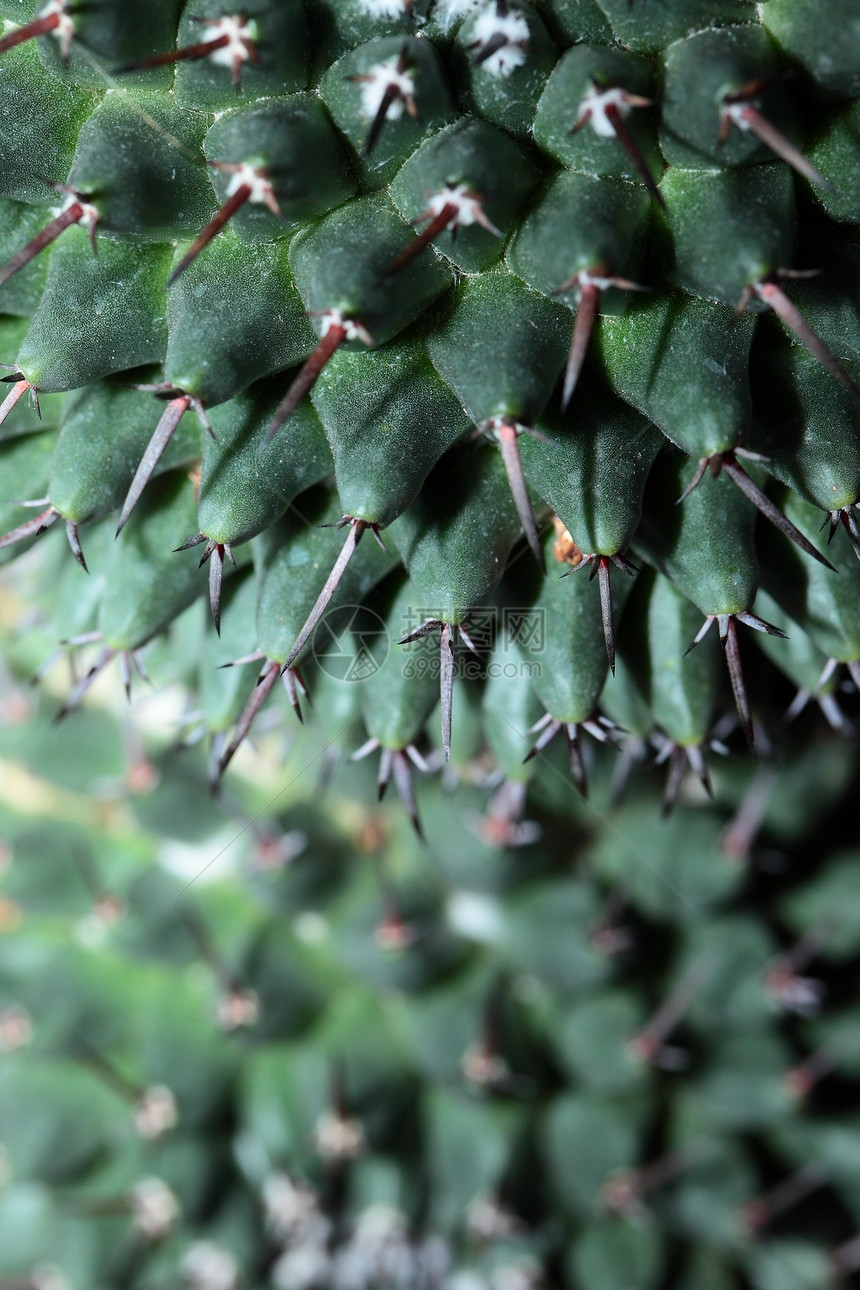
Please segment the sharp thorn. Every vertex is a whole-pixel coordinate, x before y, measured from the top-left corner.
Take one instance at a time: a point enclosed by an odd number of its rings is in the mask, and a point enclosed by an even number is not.
[[[764,634],[782,639],[788,639],[787,634],[780,629],[770,624],[747,611],[740,611],[735,616],[736,619],[751,628]]]
[[[548,713],[529,733],[535,733],[540,730],[539,736],[524,759],[525,764],[538,754],[542,752],[555,737],[561,728],[562,723],[552,718]]]
[[[85,572],[89,573],[78,534],[78,524],[67,520],[65,523],[66,533],[70,548],[76,560]]]
[[[440,689],[443,749],[446,762],[450,762],[451,746],[453,689],[454,671],[454,654],[451,625],[443,622],[440,633]]]
[[[746,287],[742,293],[735,311],[737,317],[741,317],[745,312],[752,300],[756,294],[756,287],[753,285]]]
[[[310,390],[327,362],[346,339],[347,329],[343,324],[333,323],[320,340],[316,348],[303,365],[277,409],[262,445],[267,446],[281,427],[287,421],[303,398]]]
[[[17,379],[0,407],[0,424],[3,423],[26,391],[31,388],[30,383],[23,379]]]
[[[398,645],[408,644],[425,637],[435,630],[438,630],[441,626],[440,622],[435,619],[428,619],[417,628],[397,641]]]
[[[769,121],[753,105],[747,105],[742,110],[741,115],[751,131],[768,147],[785,162],[813,184],[832,194],[837,191],[830,181],[817,169],[789,139]]]
[[[203,554],[198,562],[198,569],[202,568],[203,566],[211,557],[216,548],[217,544],[215,540],[211,539],[207,541]]]
[[[96,643],[102,639],[101,633],[97,630],[82,633],[69,637],[62,638],[59,644],[72,648],[78,648],[85,645]]]
[[[85,675],[76,682],[65,701],[54,717],[54,723],[58,723],[78,707],[87,691],[115,655],[116,651],[108,647],[105,647]]]
[[[384,276],[383,281],[387,283],[411,263],[420,253],[427,246],[447,227],[457,214],[457,208],[454,204],[449,202],[434,216],[426,226],[403,251],[394,260]]]
[[[424,843],[425,839],[418,811],[414,788],[414,784],[410,762],[403,751],[398,751],[393,753],[392,766],[394,782],[411,824],[419,839]]]
[[[115,70],[114,77],[173,64],[181,61],[203,59],[230,44],[230,36],[225,34],[212,40],[163,52],[141,61],[125,65]]]
[[[224,203],[220,209],[194,241],[168,278],[166,286],[170,288],[228,222],[242,207],[249,199],[252,193],[251,186],[242,183]]]
[[[380,741],[373,736],[364,742],[356,751],[351,754],[347,760],[351,764],[362,760],[380,748]]]
[[[777,507],[758,486],[742,467],[728,453],[723,459],[723,469],[732,481],[764,516],[782,533],[802,550],[830,570],[835,572],[835,568]]]
[[[502,31],[498,31],[484,43],[478,42],[469,48],[479,48],[479,52],[475,55],[474,60],[475,64],[479,66],[491,58],[508,44],[508,36]]]
[[[620,144],[649,193],[662,210],[666,210],[665,201],[645,162],[644,158],[621,113],[615,104],[610,104],[605,110],[606,116],[609,120]]]
[[[709,467],[710,458],[704,457],[699,460],[694,474],[690,482],[676,501],[675,505],[680,505],[685,501],[700,483]]]
[[[262,662],[266,656],[262,652],[258,650],[241,657],[220,665],[218,670],[240,666],[255,662]]]
[[[0,54],[38,37],[52,32],[60,25],[61,17],[59,13],[51,13],[23,25],[0,40]]]
[[[119,665],[121,682],[126,696],[127,702],[131,703],[132,695],[132,684],[130,660],[126,651],[122,651],[119,656]]]
[[[587,283],[581,288],[579,304],[576,315],[571,344],[565,371],[562,398],[562,408],[566,409],[572,397],[582,369],[599,307],[600,291],[594,283]]]
[[[336,561],[309,616],[294,643],[284,666],[284,670],[290,668],[314,632],[344,573],[367,526],[363,520],[353,520],[349,531]]]
[[[609,560],[602,556],[597,557],[598,579],[604,637],[607,655],[611,672],[615,676],[615,643],[613,619]]]
[[[475,208],[475,220],[480,226],[496,238],[501,239],[504,237],[504,233],[490,219],[480,205]],[[455,238],[458,231],[458,225],[456,225],[452,231],[452,238]]]
[[[407,744],[405,751],[407,756],[414,766],[422,773],[427,774],[431,774],[432,770],[430,765],[424,757],[413,744]]]
[[[743,459],[767,466],[772,463],[772,458],[765,454],[757,452],[741,446],[737,446],[732,450],[735,456]]]
[[[687,760],[695,773],[709,798],[713,798],[713,791],[704,755],[701,748],[697,745],[689,745],[686,749]]]
[[[698,646],[705,637],[711,628],[715,620],[715,616],[711,615],[706,617],[705,621],[688,648],[685,652],[684,657],[686,657],[692,650]]]
[[[569,723],[566,727],[566,733],[568,742],[570,771],[576,787],[584,799],[588,797],[588,785],[586,768],[581,741],[579,735],[579,729],[577,723]]]
[[[622,556],[617,554],[609,557],[612,564],[630,577],[635,577],[640,573],[640,568]]]
[[[400,91],[396,83],[389,83],[380,101],[377,111],[369,129],[364,148],[364,155],[369,156],[376,145],[387,120],[389,111],[395,101],[400,95]]]
[[[39,536],[54,524],[60,517],[59,513],[53,506],[49,506],[46,510],[0,537],[0,549],[4,549],[26,538]]]
[[[117,538],[128,520],[179,422],[193,400],[187,394],[170,399],[139,464],[123,505],[116,531]]]
[[[209,568],[209,593],[210,605],[213,621],[217,635],[220,636],[221,609],[221,596],[223,572],[223,546],[217,544],[211,553]]]
[[[437,618],[429,618],[412,632],[408,632],[397,641],[397,645],[411,645],[411,642],[421,640],[430,633],[439,629],[442,625]]]
[[[728,615],[724,633],[720,632],[728,669],[730,681],[741,726],[751,752],[755,752],[755,743],[752,719],[742,668],[735,619],[734,615]]]
[[[381,747],[380,752],[380,759],[377,778],[377,801],[381,802],[384,798],[390,779],[394,757],[394,753],[392,749],[385,747]]]
[[[471,653],[477,657],[480,657],[479,652],[466,629],[462,624],[458,624],[458,629],[461,639],[465,644]]]
[[[539,534],[525,480],[518,443],[517,427],[509,424],[502,424],[496,431],[504,466],[517,512],[530,548],[543,572],[546,570]]]
[[[219,759],[217,767],[216,782],[220,780],[232,759],[251,728],[255,719],[279,676],[281,669],[277,662],[267,662],[258,684],[250,696],[240,717],[232,738]]]
[[[819,698],[823,689],[828,683],[839,666],[838,660],[834,658],[829,658],[825,664],[821,674],[818,679],[813,693],[815,698]]]
[[[378,525],[372,523],[368,525],[373,535],[375,540],[380,548],[386,555],[390,554],[380,534]]]
[[[851,393],[860,399],[860,389],[822,339],[814,332],[800,312],[776,283],[772,281],[765,281],[754,284],[754,290],[764,302],[768,304],[798,339],[834,378]]]
[[[79,222],[84,214],[84,209],[80,202],[75,201],[53,219],[6,263],[0,270],[0,286],[2,286],[29,263],[42,251],[58,238],[65,229]]]
[[[144,682],[151,685],[152,683],[143,660],[142,652],[140,648],[131,651],[131,657],[138,674]]]
[[[856,557],[860,560],[860,531],[854,518],[848,514],[847,509],[844,507],[840,514],[843,526],[845,529],[851,547]]]
[[[686,763],[684,750],[677,745],[672,748],[668,761],[668,769],[662,804],[661,815],[664,819],[670,816],[676,804],[683,779]]]
[[[207,541],[206,535],[202,533],[198,533],[181,545],[173,549],[173,553],[176,553],[191,549]]]
[[[282,672],[282,679],[291,707],[299,722],[303,725],[303,717],[298,692],[300,686],[306,697],[307,691],[301,679],[301,674],[297,668],[288,668]]]

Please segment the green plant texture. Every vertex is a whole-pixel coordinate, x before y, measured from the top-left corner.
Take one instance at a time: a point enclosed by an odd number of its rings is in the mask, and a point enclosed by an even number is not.
[[[857,972],[860,937],[855,734],[860,683],[860,0],[245,0],[0,0],[0,629],[0,1290],[832,1290],[860,1268]]]

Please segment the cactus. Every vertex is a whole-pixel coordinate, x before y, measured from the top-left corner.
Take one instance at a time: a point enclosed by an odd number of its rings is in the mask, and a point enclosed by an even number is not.
[[[417,823],[409,766],[422,763],[412,743],[436,697],[435,648],[410,645],[411,674],[386,659],[364,684],[376,699],[363,715],[342,705],[361,688],[327,676],[307,727],[261,733],[252,774],[231,775],[231,801],[206,801],[207,750],[167,736],[158,721],[130,730],[118,695],[86,703],[73,721],[52,725],[52,703],[23,680],[38,645],[17,633],[3,641],[14,662],[0,744],[3,762],[0,978],[0,1285],[211,1290],[428,1286],[428,1290],[550,1290],[635,1283],[661,1290],[677,1267],[685,1284],[836,1286],[856,1268],[856,1125],[833,1106],[857,1087],[856,1016],[850,1000],[860,942],[857,851],[823,843],[819,819],[852,820],[851,774],[829,738],[820,737],[752,785],[728,762],[714,806],[680,799],[670,820],[656,819],[651,791],[633,779],[622,805],[595,811],[570,791],[563,771],[531,821],[515,788],[533,781],[504,712],[503,670],[517,643],[497,641],[482,719],[507,782],[487,774],[486,756],[460,760],[457,796],[429,780],[422,792],[423,841],[396,802],[372,803],[373,759],[331,767],[319,721],[372,729],[383,790],[390,776]],[[662,717],[676,793],[679,762],[700,773],[721,672],[714,640],[693,657],[698,693],[678,684],[691,608],[664,575],[641,574],[629,598],[647,634],[612,684],[638,686]],[[227,646],[228,609],[242,609],[254,580],[245,569],[225,583],[225,636],[219,643],[203,603],[190,607],[213,667]],[[608,672],[595,584],[555,582],[560,615],[581,595],[601,679]],[[410,585],[405,575],[367,601],[381,622],[400,613]],[[200,698],[209,726],[245,696],[209,688]],[[601,804],[613,793],[611,762],[598,761],[591,790]],[[540,711],[519,673],[517,714],[526,722]],[[548,692],[540,700],[564,718],[579,715]],[[287,743],[287,779],[270,753]],[[567,657],[556,660],[561,694]],[[180,666],[174,694],[188,688]]]
[[[815,843],[816,812],[836,811],[847,779],[860,670],[860,368],[857,120],[860,10],[846,0],[248,0],[0,0],[0,351],[8,391],[0,406],[2,621],[9,693],[8,757],[61,787],[56,834],[33,832],[26,802],[9,801],[11,931],[0,1042],[14,1049],[7,1099],[55,1107],[44,1133],[1,1123],[12,1179],[0,1207],[0,1277],[29,1286],[336,1287],[399,1284],[454,1290],[586,1284],[825,1286],[852,1263],[850,1133],[807,1106],[819,1078],[852,1081],[851,1014],[840,1002],[820,1017],[805,958],[854,955],[838,906],[855,862]],[[92,778],[133,777],[143,834],[121,833],[130,863],[114,881],[81,793]],[[181,837],[191,866],[221,847],[231,818],[249,869],[185,893],[153,837]],[[800,866],[758,911],[740,886],[759,833]],[[27,847],[56,865],[55,907],[22,877]],[[117,683],[133,698],[123,772],[113,710]],[[280,814],[270,809],[277,775],[305,781]],[[37,963],[68,985],[51,1001],[23,965]],[[29,670],[46,692],[30,724],[20,681]],[[835,855],[817,877],[807,865],[811,845]],[[803,1228],[783,1225],[789,1202],[802,1205]],[[80,914],[68,866],[94,907]]]
[[[805,629],[801,581],[783,576],[795,558],[763,533],[755,509],[824,570],[822,594],[851,614],[842,547],[857,549],[857,317],[849,58],[815,26],[807,0],[751,11],[742,0],[709,11],[668,0],[621,3],[298,2],[233,14],[218,6],[97,4],[57,3],[9,6],[1,39],[9,165],[4,171],[0,303],[11,388],[0,412],[15,500],[39,502],[35,515],[10,514],[0,547],[7,562],[59,522],[85,570],[88,527],[112,515],[123,533],[161,474],[191,467],[189,531],[149,569],[135,540],[111,557],[116,582],[138,565],[140,606],[99,662],[147,647],[205,584],[182,550],[201,545],[215,630],[221,630],[225,574],[252,564],[259,612],[233,631],[267,667],[231,737],[212,727],[217,782],[283,669],[293,699],[338,604],[365,598],[390,565],[336,590],[367,528],[408,572],[414,601],[387,631],[393,643],[438,630],[443,750],[450,755],[457,640],[474,643],[469,624],[513,606],[542,619],[549,588],[505,570],[521,535],[550,581],[577,564],[596,578],[609,668],[642,632],[638,596],[625,617],[621,605],[643,559],[720,630],[740,733],[777,740],[778,710],[750,700],[737,624],[772,629],[756,609],[758,587],[780,582],[785,636]],[[294,586],[271,577],[287,530],[308,520],[334,461],[330,524],[344,524],[345,541]],[[557,681],[552,652],[570,650],[564,613],[578,614],[576,580],[546,645],[543,688]],[[779,484],[824,514],[830,546],[779,502]],[[515,510],[509,513],[488,456],[468,441],[482,434],[496,446]],[[570,663],[591,694],[601,670],[588,645]],[[35,440],[33,405],[51,396],[51,436]],[[549,721],[608,729],[595,692],[589,713]],[[700,707],[727,719],[726,687],[709,685]],[[147,612],[144,585],[189,588]],[[755,657],[790,676],[790,645]],[[546,538],[559,521],[571,539],[567,555]],[[695,692],[691,661],[680,683]],[[147,392],[164,407],[147,414]]]

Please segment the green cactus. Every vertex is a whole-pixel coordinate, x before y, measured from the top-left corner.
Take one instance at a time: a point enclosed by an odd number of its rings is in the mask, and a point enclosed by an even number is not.
[[[0,561],[4,573],[0,818],[12,861],[0,880],[0,1289],[170,1290],[535,1290],[539,1287],[827,1287],[857,1267],[857,1132],[815,1099],[819,1079],[856,1084],[852,838],[843,833],[860,662],[860,330],[857,302],[859,0],[277,0],[0,0],[0,355],[9,389],[0,406]],[[745,878],[761,832],[763,855],[787,854],[785,874]],[[114,699],[136,671],[153,680],[118,723]],[[806,973],[819,957],[834,1006]]]
[[[200,806],[207,774],[205,749],[179,751],[154,726],[128,743],[105,702],[88,705],[48,740],[52,705],[12,681],[0,743],[3,778],[0,970],[0,1284],[140,1290],[170,1283],[191,1290],[428,1286],[429,1290],[493,1290],[513,1284],[543,1290],[636,1283],[662,1290],[676,1264],[688,1283],[837,1286],[856,1258],[857,1117],[834,1114],[831,1094],[856,1089],[856,1015],[846,1001],[860,946],[857,849],[828,851],[799,797],[828,801],[830,819],[851,808],[851,785],[825,737],[747,795],[742,775],[718,772],[726,808],[680,801],[670,823],[656,821],[651,793],[634,783],[610,828],[566,791],[540,807],[540,825],[522,818],[523,799],[509,792],[483,816],[484,784],[461,784],[459,805],[432,783],[421,793],[427,841],[418,840],[397,804],[367,805],[371,773],[341,763],[332,782],[312,724],[289,744],[290,781],[258,758],[258,774],[233,776],[233,801]],[[648,622],[643,688],[673,748],[694,749],[709,735],[708,718],[672,691],[671,650],[679,667],[679,593],[659,576],[643,596],[644,575],[627,604]],[[435,694],[436,674],[382,666],[367,683],[383,697],[364,718],[408,808],[415,809],[405,765]],[[499,678],[511,653],[498,641],[483,705],[500,763],[510,739]],[[756,878],[739,857],[781,850],[783,874]],[[401,573],[398,588],[370,602],[379,616],[399,614],[409,582]],[[241,608],[252,579],[235,575],[224,608]],[[21,672],[36,646],[5,641]],[[593,793],[606,801],[610,764],[598,763]],[[592,631],[606,672],[598,609]]]

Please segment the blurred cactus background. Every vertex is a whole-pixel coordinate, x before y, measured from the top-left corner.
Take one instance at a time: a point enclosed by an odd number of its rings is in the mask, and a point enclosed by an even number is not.
[[[823,1290],[841,1285],[860,1261],[860,1014],[857,1007],[860,883],[852,757],[832,737],[798,737],[778,768],[766,758],[751,778],[745,759],[719,759],[715,805],[694,793],[661,819],[659,771],[635,776],[618,802],[619,754],[608,751],[593,765],[591,801],[574,792],[562,750],[548,754],[516,826],[481,742],[469,686],[457,693],[461,724],[449,770],[422,785],[423,843],[398,802],[373,803],[376,766],[345,760],[355,741],[361,685],[326,677],[316,700],[330,716],[299,728],[284,698],[240,754],[220,799],[208,793],[206,744],[188,737],[195,724],[193,666],[183,664],[182,623],[146,659],[157,685],[140,687],[129,709],[118,680],[102,682],[72,720],[52,720],[69,684],[70,652],[32,685],[48,644],[27,583],[44,547],[4,573],[3,728],[0,734],[0,1284],[4,1290],[575,1290],[660,1289]]]

